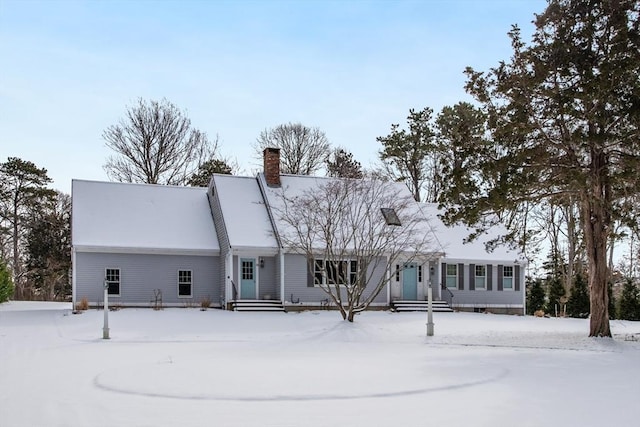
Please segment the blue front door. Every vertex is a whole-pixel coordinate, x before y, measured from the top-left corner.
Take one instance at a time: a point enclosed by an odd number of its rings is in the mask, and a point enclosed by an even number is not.
[[[256,289],[255,266],[255,259],[241,259],[240,266],[240,273],[241,277],[240,286],[240,299],[256,299]]]
[[[413,301],[417,300],[417,267],[415,263],[408,263],[404,265],[402,278],[403,277],[402,284],[403,282],[403,292],[402,299],[407,300]]]

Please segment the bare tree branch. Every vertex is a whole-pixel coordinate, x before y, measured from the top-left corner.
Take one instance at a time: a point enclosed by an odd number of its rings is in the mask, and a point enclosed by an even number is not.
[[[130,182],[175,185],[185,185],[187,181],[197,170],[200,165],[213,158],[217,148],[217,138],[212,144],[205,133],[191,127],[191,122],[184,112],[165,99],[158,101],[146,101],[140,98],[134,106],[128,108],[126,117],[117,124],[109,127],[103,132],[103,138],[106,142],[106,146],[114,150],[115,154],[109,157],[104,168],[110,179],[121,182]]]

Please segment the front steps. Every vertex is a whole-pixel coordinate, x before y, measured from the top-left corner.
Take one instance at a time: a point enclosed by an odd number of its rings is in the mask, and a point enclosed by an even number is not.
[[[394,311],[399,312],[404,312],[419,311],[424,312],[428,311],[428,301],[410,301],[398,300],[391,303],[391,307]],[[438,300],[432,301],[433,312],[453,312],[453,310],[446,301]]]
[[[253,312],[284,312],[285,310],[282,301],[278,300],[237,300],[230,303],[232,311]]]

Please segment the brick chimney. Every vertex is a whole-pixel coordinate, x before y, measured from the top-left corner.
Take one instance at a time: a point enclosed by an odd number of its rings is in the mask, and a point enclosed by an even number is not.
[[[280,179],[280,148],[265,148],[263,152],[263,161],[264,163],[263,168],[266,182],[268,186],[273,187],[280,187],[281,184]]]

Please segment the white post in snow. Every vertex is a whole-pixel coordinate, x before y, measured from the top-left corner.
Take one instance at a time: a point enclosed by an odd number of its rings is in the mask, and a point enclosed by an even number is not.
[[[109,335],[108,314],[108,284],[106,279],[105,278],[104,285],[104,314],[103,335],[103,339],[110,339]]]
[[[432,295],[432,289],[431,284],[429,281],[429,286],[427,290],[428,300],[428,308],[427,331],[427,336],[433,336],[434,334],[433,312]]]

